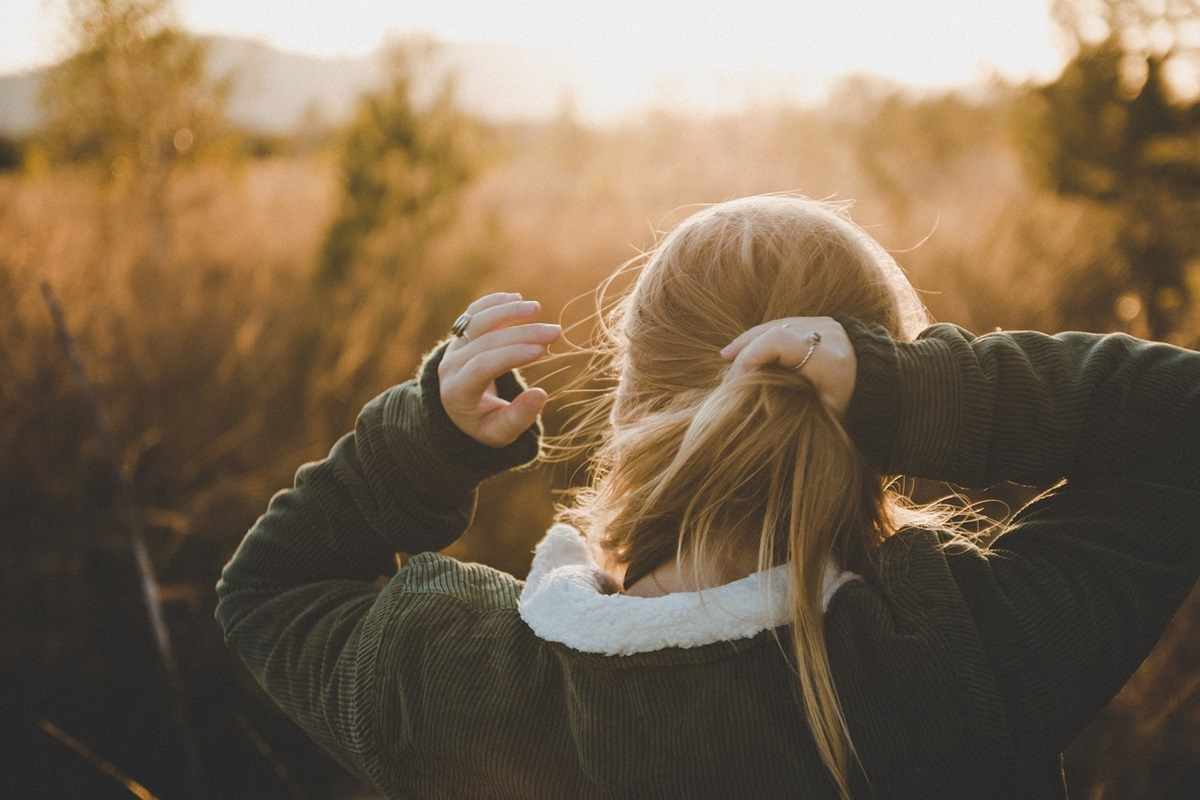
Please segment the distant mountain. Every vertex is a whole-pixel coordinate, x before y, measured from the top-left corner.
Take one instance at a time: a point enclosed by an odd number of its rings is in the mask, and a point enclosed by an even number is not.
[[[385,74],[380,56],[330,59],[283,51],[255,40],[217,36],[204,38],[209,44],[209,67],[214,76],[233,74],[234,86],[228,109],[232,121],[246,128],[266,132],[282,132],[291,129],[309,109],[317,111],[327,120],[336,122],[347,118],[360,94],[380,84]],[[439,57],[428,67],[431,82],[451,70],[457,75],[459,101],[468,110],[490,119],[510,121],[549,118],[560,108],[566,96],[580,92],[582,81],[569,66],[550,54],[514,46],[486,44],[444,44]],[[0,76],[0,131],[21,134],[36,128],[41,116],[36,96],[48,68]]]
[[[45,73],[45,69],[41,69],[0,76],[0,132],[13,133],[25,133],[36,127],[40,114],[37,103],[37,92]]]

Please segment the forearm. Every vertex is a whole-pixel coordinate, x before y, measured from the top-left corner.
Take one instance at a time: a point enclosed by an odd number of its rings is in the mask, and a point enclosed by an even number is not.
[[[848,425],[862,451],[884,471],[947,481],[969,487],[984,487],[1003,480],[1043,486],[1065,477],[1081,480],[1104,478],[1155,480],[1186,488],[1200,487],[1200,466],[1188,436],[1194,433],[1193,413],[1200,408],[1200,354],[1170,345],[1119,334],[1100,334],[1071,331],[1051,335],[1034,331],[994,332],[979,337],[958,326],[942,322],[928,328],[913,342],[894,341],[882,327],[842,318],[856,350],[858,370],[855,393],[847,413]]]
[[[426,354],[415,377],[382,393],[364,406],[352,431],[339,439],[326,458],[300,467],[292,487],[277,493],[245,537],[218,581],[216,615],[226,642],[279,707],[345,765],[380,787],[389,779],[384,754],[392,759],[412,744],[403,705],[387,700],[394,664],[386,662],[409,637],[396,628],[398,592],[381,590],[375,579],[395,571],[394,552],[435,550],[449,545],[469,527],[476,508],[478,484],[491,475],[534,461],[540,447],[541,423],[537,418],[504,447],[487,446],[457,427],[442,405],[439,366],[451,340],[444,340]],[[526,389],[516,369],[489,373],[501,398],[511,401]]]
[[[227,630],[267,594],[275,594],[304,584],[333,579],[371,580],[394,571],[394,553],[441,549],[454,541],[469,527],[477,504],[477,485],[488,476],[531,461],[537,455],[540,423],[505,448],[492,448],[475,441],[454,426],[438,400],[437,364],[444,350],[444,342],[426,354],[415,378],[393,387],[370,401],[359,414],[353,431],[340,438],[325,459],[305,464],[297,472],[294,487],[277,493],[226,566],[216,589],[221,603],[216,614]],[[503,396],[519,394],[524,384],[514,370],[496,381]]]

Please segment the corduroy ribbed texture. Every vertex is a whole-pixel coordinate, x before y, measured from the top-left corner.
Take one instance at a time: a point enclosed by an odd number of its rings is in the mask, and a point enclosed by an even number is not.
[[[830,662],[864,771],[853,776],[858,797],[1063,797],[1060,751],[1119,688],[1149,651],[1200,572],[1200,354],[1119,334],[996,332],[978,338],[960,326],[939,322],[911,342],[893,341],[882,327],[840,317],[856,350],[859,372],[846,423],[861,451],[883,470],[978,486],[1009,480],[1045,487],[1066,476],[1067,483],[1023,509],[989,554],[949,547],[940,532],[907,529],[890,538],[880,549],[878,577],[844,585],[825,614]],[[621,656],[587,654],[536,638],[515,611],[522,583],[500,571],[433,553],[461,536],[474,516],[478,482],[537,457],[538,425],[505,449],[482,446],[454,427],[439,403],[436,369],[445,341],[427,354],[416,377],[373,399],[326,459],[299,468],[294,487],[277,493],[222,572],[216,615],[227,641],[278,705],[346,766],[394,798],[835,797],[833,785],[817,757],[786,661],[788,627],[749,639]],[[497,382],[510,400],[525,387],[514,371]],[[417,553],[397,572],[393,552]]]

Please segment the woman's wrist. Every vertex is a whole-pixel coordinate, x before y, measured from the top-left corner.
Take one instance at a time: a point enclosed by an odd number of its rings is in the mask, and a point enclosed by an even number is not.
[[[460,429],[448,415],[441,401],[438,366],[451,340],[446,338],[424,356],[418,369],[417,382],[424,439],[431,454],[441,462],[449,476],[461,487],[464,482],[473,487],[486,478],[534,461],[539,454],[542,425],[540,418],[515,440],[504,447],[495,447],[481,443]],[[516,370],[511,370],[495,379],[498,396],[510,401],[526,389],[524,381]]]
[[[883,469],[891,465],[899,419],[900,400],[898,344],[883,325],[867,322],[854,317],[834,314],[832,317],[842,325],[854,349],[857,362],[854,388],[845,417],[845,425],[858,447],[871,462]]]

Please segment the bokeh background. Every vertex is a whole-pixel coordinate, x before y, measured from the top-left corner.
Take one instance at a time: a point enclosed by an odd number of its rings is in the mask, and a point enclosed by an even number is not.
[[[302,462],[323,456],[369,397],[407,377],[465,304],[486,291],[522,290],[586,342],[599,280],[698,204],[756,192],[789,191],[858,201],[853,215],[897,256],[936,318],[974,328],[1120,330],[1193,348],[1200,345],[1200,9],[1195,1],[1097,0],[992,4],[788,4],[621,4],[585,16],[571,4],[439,4],[380,12],[363,3],[334,3],[344,20],[285,3],[173,5],[165,0],[13,1],[0,28],[0,310],[0,621],[0,741],[5,742],[0,784],[6,797],[370,797],[273,708],[223,646],[213,615],[215,577],[245,531]],[[1075,798],[1195,797],[1200,790],[1200,603],[1194,594],[1143,668],[1070,748],[1065,764]],[[494,478],[483,486],[475,527],[450,552],[523,575],[559,490],[581,476],[573,464]],[[987,495],[998,517],[1021,502],[1024,490],[1004,486]],[[551,388],[572,375],[531,368],[526,376]],[[567,415],[552,403],[545,425],[557,431]],[[915,484],[917,495],[939,496],[947,487]]]

